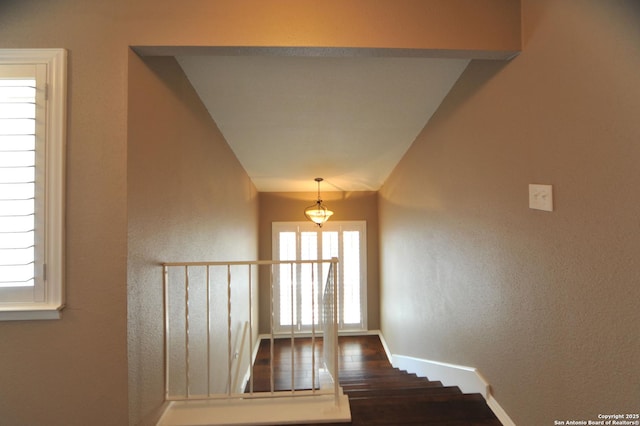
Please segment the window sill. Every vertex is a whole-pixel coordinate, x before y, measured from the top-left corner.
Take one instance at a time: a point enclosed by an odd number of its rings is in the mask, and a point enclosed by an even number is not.
[[[54,320],[61,319],[61,312],[64,306],[48,305],[26,305],[28,306],[14,307],[16,306],[8,307],[0,307],[0,321],[32,320]]]

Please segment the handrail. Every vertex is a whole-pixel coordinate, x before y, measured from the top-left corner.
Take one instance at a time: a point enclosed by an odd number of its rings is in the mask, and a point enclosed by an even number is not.
[[[339,259],[335,258],[330,259],[316,260],[268,260],[246,261],[203,261],[181,262],[164,262],[160,265],[164,267],[189,266],[222,266],[261,265],[293,264],[307,264],[330,263],[337,263]]]
[[[291,392],[283,392],[288,396],[326,395],[333,393],[337,405],[339,401],[337,335],[337,258],[326,260],[274,261],[236,261],[166,262],[161,264],[163,269],[165,344],[165,400],[170,401],[263,398],[283,396],[281,392],[275,393],[273,374],[274,317],[273,288],[276,284],[273,270],[276,265],[290,264],[293,271],[293,265],[311,264],[311,286],[318,285],[322,299],[317,307],[320,312],[318,320],[323,326],[323,355],[322,364],[333,382],[333,390],[315,388],[316,378],[315,340],[316,336],[315,298],[311,297],[312,321],[312,391],[296,391],[294,386],[296,370],[292,360]],[[270,266],[271,324],[271,375],[269,392],[253,392],[253,350],[255,333],[252,314],[254,302],[253,289],[257,279],[259,266]],[[330,272],[322,292],[322,285],[314,275],[320,269],[318,265],[328,263]],[[248,373],[248,394],[237,388],[238,373],[246,367]],[[233,339],[240,348],[247,347],[245,336],[249,339],[249,355],[247,359],[232,347]],[[232,326],[240,321],[245,328],[234,340]],[[235,301],[234,296],[243,289],[248,297]],[[292,320],[291,338],[292,350],[296,337]],[[247,313],[245,318],[238,319],[234,309]],[[220,366],[226,364],[226,372],[221,372]],[[225,300],[219,300],[223,292]]]

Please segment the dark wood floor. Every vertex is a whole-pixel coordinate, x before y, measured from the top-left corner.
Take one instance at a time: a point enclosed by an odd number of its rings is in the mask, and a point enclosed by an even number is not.
[[[501,425],[480,394],[463,394],[458,387],[451,387],[392,368],[378,336],[340,336],[339,341],[339,382],[349,399],[352,417],[352,423],[341,423],[336,425],[438,425],[460,426],[465,425]],[[298,390],[310,389],[312,385],[311,360],[313,352],[318,361],[322,351],[322,339],[316,339],[314,352],[309,339],[296,339],[292,350],[290,339],[276,339],[274,346],[274,385],[276,391],[291,390],[291,359],[295,373],[294,387]],[[270,349],[268,340],[261,343],[254,367],[253,391],[258,392],[270,390]]]

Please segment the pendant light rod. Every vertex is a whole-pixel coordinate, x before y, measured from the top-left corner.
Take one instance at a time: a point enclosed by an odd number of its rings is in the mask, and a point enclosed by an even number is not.
[[[317,197],[318,201],[321,201],[320,196],[320,181],[321,183],[324,179],[320,177],[317,177],[314,179],[317,183],[317,193],[318,193]]]

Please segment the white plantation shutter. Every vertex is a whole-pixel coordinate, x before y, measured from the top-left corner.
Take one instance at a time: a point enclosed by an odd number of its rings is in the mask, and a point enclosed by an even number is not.
[[[0,79],[0,287],[35,287],[35,227],[36,111],[37,94],[36,79],[7,78],[8,70],[4,70],[5,78]],[[16,75],[36,75],[36,66],[8,66]]]
[[[62,308],[63,207],[64,105],[64,51],[57,49],[38,50],[0,50],[0,319],[40,319],[59,318],[58,310]]]

